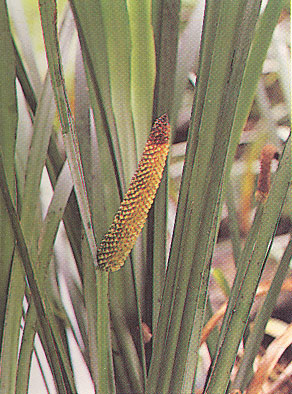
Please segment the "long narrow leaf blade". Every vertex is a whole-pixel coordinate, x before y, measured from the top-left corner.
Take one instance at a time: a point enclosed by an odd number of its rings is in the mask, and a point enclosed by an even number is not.
[[[290,137],[286,144],[282,159],[280,163],[277,175],[262,214],[262,222],[255,245],[248,259],[249,263],[241,284],[240,289],[237,295],[237,301],[229,316],[225,317],[228,323],[224,333],[223,341],[219,340],[218,351],[205,391],[206,394],[224,394],[229,382],[231,369],[235,360],[237,350],[244,331],[260,277],[266,260],[270,245],[273,240],[278,221],[291,181],[291,169],[290,164],[291,156]]]
[[[17,244],[18,249],[27,277],[39,318],[42,333],[46,341],[47,348],[50,359],[49,360],[51,368],[57,383],[58,388],[62,394],[73,393],[76,391],[72,388],[70,388],[68,377],[65,373],[66,369],[63,364],[63,361],[60,355],[56,341],[52,332],[52,329],[46,311],[44,292],[39,285],[36,278],[34,264],[31,259],[23,233],[18,216],[11,198],[3,164],[2,154],[0,151],[0,181],[2,194],[8,211],[11,224]]]
[[[75,125],[66,92],[65,84],[63,75],[59,43],[57,36],[56,17],[57,16],[56,3],[52,0],[40,0],[39,3],[47,56],[50,74],[61,125],[65,146],[74,184],[84,228],[90,247],[90,251],[94,260],[96,248],[90,211],[83,171]]]
[[[161,309],[154,349],[153,362],[150,369],[149,392],[166,391],[180,392],[186,365],[188,345],[193,331],[196,338],[200,336],[203,322],[202,315],[205,306],[210,262],[217,233],[218,219],[220,211],[222,190],[229,150],[230,138],[234,117],[250,43],[259,9],[259,2],[246,5],[246,1],[234,2],[224,0],[220,2],[208,2],[206,11],[201,58],[199,82],[193,115],[183,182],[185,189],[181,196],[181,200],[177,217],[177,229],[175,229],[164,296],[165,301]],[[198,339],[194,345],[192,363],[193,373],[188,372],[188,377],[184,384],[186,388],[192,386],[192,379],[196,367],[199,344]],[[168,361],[160,366],[155,364],[163,356]],[[242,35],[241,28],[246,29]],[[213,51],[208,48],[213,47]]]
[[[16,87],[16,65],[13,45],[10,30],[6,5],[6,1],[2,1],[0,7],[0,24],[1,28],[0,37],[0,136],[0,146],[3,156],[3,166],[7,173],[7,180],[13,201],[15,198],[16,184],[15,179],[15,164],[14,160],[15,148],[15,142],[17,122]],[[12,290],[9,283],[15,243],[14,235],[11,227],[9,224],[9,217],[3,196],[1,194],[0,201],[0,231],[1,235],[0,248],[1,274],[0,289],[0,337],[1,371],[5,370],[6,374],[1,376],[0,391],[9,393],[13,390],[15,378],[15,367],[17,356],[17,331],[5,332],[5,344],[2,343],[6,318],[5,313],[7,306],[7,302],[12,302],[14,308],[19,309],[18,301],[12,300],[8,301],[8,297],[12,295]],[[10,352],[9,345],[13,346]],[[2,354],[2,346],[5,347]],[[13,269],[13,274],[15,273],[15,269]]]

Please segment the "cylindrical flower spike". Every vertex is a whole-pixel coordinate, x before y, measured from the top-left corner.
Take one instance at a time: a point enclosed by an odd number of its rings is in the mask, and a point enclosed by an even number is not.
[[[260,173],[258,178],[257,189],[255,195],[256,201],[261,202],[266,202],[270,190],[271,184],[271,164],[273,159],[278,159],[279,155],[277,149],[274,145],[270,144],[265,146],[264,146],[261,152],[260,161],[261,168],[260,169]]]
[[[167,115],[164,114],[154,122],[141,159],[138,166],[137,170],[132,179],[128,190],[124,198],[118,211],[114,217],[113,222],[101,243],[97,251],[97,262],[99,268],[108,271],[117,271],[123,266],[126,259],[133,247],[146,221],[149,210],[153,202],[158,187],[161,180],[169,148],[170,127]]]

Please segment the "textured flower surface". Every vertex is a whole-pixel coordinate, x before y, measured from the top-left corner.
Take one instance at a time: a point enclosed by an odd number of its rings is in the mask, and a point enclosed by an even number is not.
[[[170,127],[167,115],[165,113],[155,121],[153,125],[137,170],[132,179],[128,190],[124,198],[118,211],[114,217],[113,222],[103,239],[97,251],[98,268],[108,271],[117,271],[123,266],[126,259],[133,247],[146,221],[150,209],[156,194],[157,189],[161,180],[169,148],[169,143]]]
[[[270,144],[263,147],[261,154],[260,161],[261,165],[260,174],[259,173],[257,188],[255,196],[256,200],[260,202],[266,202],[270,190],[271,184],[271,164],[273,159],[278,159],[279,155],[277,149],[274,145]]]

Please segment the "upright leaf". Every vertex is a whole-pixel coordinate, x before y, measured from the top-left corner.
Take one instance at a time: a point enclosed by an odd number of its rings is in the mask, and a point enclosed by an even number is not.
[[[0,86],[0,148],[3,159],[3,165],[7,174],[7,179],[9,190],[14,201],[16,201],[15,164],[14,165],[15,144],[17,121],[16,86],[15,87],[16,71],[16,66],[15,57],[8,18],[6,2],[2,1],[0,5]],[[6,205],[2,195],[0,197],[0,231],[1,235],[0,246],[1,278],[0,285],[0,354],[1,352],[7,303],[12,261],[13,257],[15,240],[13,232],[10,223]],[[10,372],[1,379],[1,391],[4,387],[10,393],[10,373],[13,375],[16,358],[15,352],[11,354],[6,353],[1,355],[1,369],[5,367],[3,363],[7,363],[6,356],[10,359],[8,365],[11,365]],[[8,338],[13,349],[17,343],[17,337],[14,335]],[[13,275],[14,280],[18,277]]]

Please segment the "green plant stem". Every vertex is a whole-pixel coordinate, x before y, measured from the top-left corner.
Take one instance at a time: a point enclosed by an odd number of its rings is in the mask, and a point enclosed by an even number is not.
[[[96,244],[93,229],[87,194],[79,148],[78,140],[74,122],[66,92],[64,79],[62,69],[60,50],[57,34],[56,19],[57,13],[55,0],[40,0],[39,3],[46,51],[50,74],[62,130],[63,138],[74,184],[74,187],[78,202],[81,216],[86,235],[90,246],[93,260],[95,260]]]
[[[234,363],[238,347],[242,338],[261,274],[265,264],[271,243],[273,240],[282,209],[290,183],[290,160],[291,156],[290,141],[290,137],[285,147],[282,159],[280,163],[277,175],[265,206],[258,209],[262,209],[261,222],[254,246],[250,248],[251,252],[247,259],[248,263],[243,278],[240,274],[235,280],[232,292],[237,299],[233,307],[227,308],[217,349],[217,354],[213,363],[209,379],[205,389],[204,394],[222,394],[226,392],[230,377],[230,373]],[[238,292],[233,291],[238,288]],[[240,282],[239,286],[236,285]]]
[[[243,391],[245,390],[252,374],[252,364],[257,354],[264,335],[266,325],[272,313],[281,290],[281,287],[287,274],[292,256],[292,240],[290,239],[280,262],[276,273],[271,284],[268,294],[259,312],[258,312],[254,321],[253,328],[246,343],[245,348],[244,355],[237,374],[231,387],[232,390],[239,389]]]
[[[58,342],[54,336],[48,316],[48,308],[46,305],[44,292],[39,285],[36,278],[34,264],[31,259],[21,227],[18,216],[11,198],[3,165],[2,153],[0,151],[0,180],[2,195],[5,201],[11,224],[17,244],[18,250],[27,276],[33,299],[39,318],[42,335],[44,336],[46,343],[49,357],[49,362],[60,393],[64,394],[75,393],[74,388],[70,385],[70,381],[66,372],[66,368],[63,362],[57,343]]]
[[[258,1],[251,5],[243,1],[234,3],[229,1],[213,2],[206,3],[206,8],[201,50],[200,71],[193,115],[190,127],[186,161],[184,170],[177,216],[166,282],[154,345],[153,360],[150,367],[148,393],[165,392],[180,392],[182,388],[191,390],[197,364],[198,351],[200,343],[199,339],[204,319],[210,264],[218,229],[218,219],[221,209],[223,180],[226,175],[226,163],[229,151],[230,136],[250,43],[259,9]],[[189,349],[189,343],[193,343],[193,348]],[[162,359],[167,361],[161,364]]]

